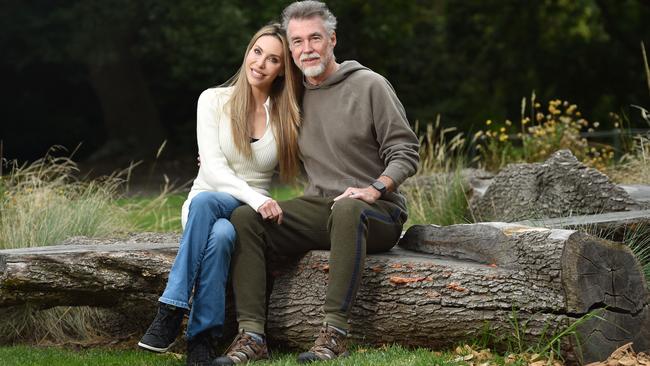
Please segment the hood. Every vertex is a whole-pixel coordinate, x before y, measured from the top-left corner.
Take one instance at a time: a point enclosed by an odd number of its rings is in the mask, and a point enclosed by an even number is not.
[[[308,83],[306,79],[303,76],[303,83],[306,89],[321,89],[328,88],[339,83],[347,78],[351,74],[357,71],[362,70],[369,70],[368,68],[362,65],[356,61],[343,61],[339,66],[338,70],[331,75],[322,83],[318,85],[313,85]]]

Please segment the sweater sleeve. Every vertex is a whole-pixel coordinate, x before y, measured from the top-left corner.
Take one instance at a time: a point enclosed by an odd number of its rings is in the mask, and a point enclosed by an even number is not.
[[[398,187],[404,180],[416,173],[419,166],[419,140],[409,125],[404,108],[389,82],[380,75],[376,74],[370,88],[373,122],[379,149],[379,154],[386,167],[382,174],[391,178]]]
[[[256,211],[269,198],[253,190],[246,181],[237,176],[229,164],[220,146],[218,138],[219,134],[219,126],[225,102],[223,97],[217,95],[218,89],[208,89],[202,93],[198,100],[197,111],[197,139],[203,177],[208,185],[221,192],[229,193],[234,197],[250,206]]]

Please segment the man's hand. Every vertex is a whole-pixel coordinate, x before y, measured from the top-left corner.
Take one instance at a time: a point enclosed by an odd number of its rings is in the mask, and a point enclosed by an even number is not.
[[[377,201],[381,197],[381,193],[376,189],[372,187],[363,188],[349,187],[342,194],[333,199],[335,202],[345,197],[362,200],[367,203],[371,204]]]
[[[275,222],[278,224],[282,224],[283,214],[282,210],[276,200],[268,199],[258,208],[257,212],[261,214],[262,218],[265,220],[270,220]]]
[[[371,186],[364,188],[352,187],[348,187],[342,194],[333,199],[337,201],[343,198],[349,197],[350,198],[363,200],[365,202],[371,204],[377,201],[382,195],[378,190]],[[381,181],[386,187],[386,192],[391,192],[395,190],[395,184],[391,177],[381,175],[377,180]]]

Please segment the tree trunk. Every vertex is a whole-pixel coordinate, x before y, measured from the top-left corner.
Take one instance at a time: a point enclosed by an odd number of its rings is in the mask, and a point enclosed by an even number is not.
[[[544,335],[549,336],[594,310],[607,321],[592,318],[581,323],[576,332],[583,338],[584,361],[604,359],[618,346],[632,340],[637,351],[650,351],[650,315],[646,282],[633,255],[625,245],[602,240],[576,231],[534,228],[498,223],[446,226],[412,226],[400,242],[400,246],[387,253],[368,256],[362,285],[351,315],[352,337],[355,341],[372,344],[397,343],[416,346],[443,347],[478,339],[484,335],[487,328],[495,336],[512,335],[515,318],[524,339]],[[162,290],[177,247],[177,237],[163,237],[150,239],[158,243],[116,243],[108,245],[73,245],[0,251],[0,307],[13,306],[27,302],[44,306],[67,305],[121,306],[127,307],[154,302]],[[270,296],[267,330],[269,338],[287,345],[305,347],[311,344],[321,321],[329,264],[327,251],[312,251],[292,264],[275,265],[273,290]],[[567,341],[563,344],[568,356],[577,357],[575,344]]]
[[[117,154],[127,154],[132,159],[141,158],[145,153],[153,157],[164,139],[165,132],[161,123],[157,108],[149,90],[138,61],[130,49],[128,43],[118,40],[110,41],[100,50],[96,50],[94,55],[86,60],[91,83],[100,101],[107,138],[106,142],[100,150],[95,153],[94,158],[113,157]]]

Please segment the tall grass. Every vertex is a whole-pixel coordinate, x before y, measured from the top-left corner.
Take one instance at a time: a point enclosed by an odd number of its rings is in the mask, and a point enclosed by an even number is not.
[[[466,152],[467,144],[463,134],[457,132],[456,128],[442,128],[439,115],[434,123],[426,125],[424,133],[420,133],[420,168],[417,175],[400,188],[405,194],[407,198],[409,213],[408,225],[431,223],[442,225],[448,225],[468,222],[466,215],[468,205],[462,169],[468,165]],[[420,124],[416,123],[415,132],[420,132]]]
[[[464,179],[459,169],[449,173],[441,174],[433,174],[427,177],[426,183],[420,183],[417,180],[404,189],[408,204],[409,214],[408,225],[423,224],[434,224],[443,226],[468,222],[469,218],[467,214],[468,206],[468,199],[465,190]]]
[[[54,149],[44,157],[29,164],[18,165],[15,161],[7,164],[10,166],[9,173],[1,178],[0,187],[0,249],[31,247],[55,244],[71,236],[81,235],[96,236],[110,235],[130,229],[125,210],[113,203],[122,180],[115,176],[107,177],[101,180],[86,182],[76,179],[77,166],[69,157],[53,157]]]
[[[650,224],[633,224],[625,227],[623,235],[623,242],[628,245],[635,255],[641,266],[646,279],[646,283],[650,291]]]
[[[60,148],[54,147],[44,157],[29,164],[19,164],[15,161],[2,163],[9,167],[7,174],[0,178],[0,249],[32,247],[56,244],[72,236],[113,236],[133,230],[135,226],[129,219],[128,209],[116,203],[123,180],[123,171],[97,180],[85,181],[79,179],[77,165],[68,157],[57,157],[61,152]],[[22,340],[39,343],[77,341],[87,340],[98,336],[97,328],[104,310],[85,307],[58,307],[42,310],[27,306],[2,310],[0,326],[0,340],[11,342]]]

